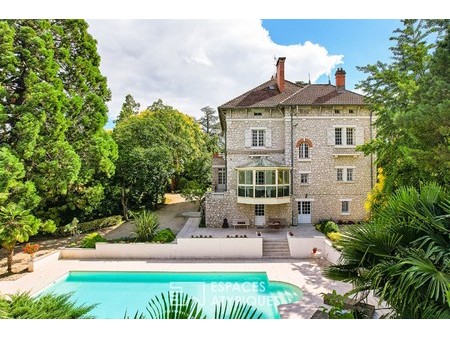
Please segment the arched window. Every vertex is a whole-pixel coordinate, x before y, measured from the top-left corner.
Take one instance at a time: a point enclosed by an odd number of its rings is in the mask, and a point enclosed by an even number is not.
[[[310,157],[311,153],[310,153],[312,146],[313,146],[311,141],[309,139],[305,138],[298,140],[297,144],[296,145],[299,149],[299,159],[310,159]]]
[[[309,157],[309,145],[306,143],[302,143],[299,148],[299,158],[302,159],[308,159]]]

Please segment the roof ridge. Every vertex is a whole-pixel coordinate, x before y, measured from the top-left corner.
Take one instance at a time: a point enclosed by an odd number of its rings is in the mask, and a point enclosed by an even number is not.
[[[310,86],[310,84],[306,85],[305,87],[301,87],[300,89],[289,96],[283,100],[279,103],[280,105],[284,103],[284,101],[288,100],[289,99],[306,88]]]

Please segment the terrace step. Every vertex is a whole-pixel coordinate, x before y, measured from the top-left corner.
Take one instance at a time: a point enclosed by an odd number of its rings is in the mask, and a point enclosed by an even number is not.
[[[289,247],[287,239],[263,239],[263,258],[291,258]]]

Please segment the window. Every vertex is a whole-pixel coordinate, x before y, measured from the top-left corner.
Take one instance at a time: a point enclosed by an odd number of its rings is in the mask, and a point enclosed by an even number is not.
[[[349,111],[349,114],[354,114],[354,110],[353,109],[349,109],[348,113]]]
[[[337,181],[343,181],[343,170],[342,168],[338,168],[337,171]]]
[[[335,109],[334,112],[336,114],[340,114],[340,110],[339,109]]]
[[[347,168],[347,181],[353,181],[353,168]]]
[[[264,147],[265,145],[265,130],[252,130],[252,147]]]
[[[299,148],[299,158],[302,159],[308,159],[309,157],[309,145],[306,143],[302,143]]]
[[[355,145],[355,128],[346,128],[346,144],[349,145]]]
[[[309,184],[309,173],[301,173],[300,176],[300,183],[303,184]]]
[[[254,116],[262,116],[262,112],[254,112]]]
[[[218,184],[220,185],[224,185],[225,183],[226,177],[225,172],[225,168],[218,168]]]
[[[274,169],[272,170],[238,170],[238,197],[265,198],[273,198],[286,197],[290,195],[290,173],[289,169]]]
[[[265,214],[265,208],[264,204],[255,204],[255,216],[264,216]]]
[[[335,128],[335,145],[341,145],[343,144],[342,139],[342,128]]]
[[[353,182],[354,180],[354,168],[352,167],[338,167],[340,168],[336,168],[336,180],[340,182]]]
[[[341,201],[341,211],[344,215],[344,213],[349,213],[349,205],[350,201]]]

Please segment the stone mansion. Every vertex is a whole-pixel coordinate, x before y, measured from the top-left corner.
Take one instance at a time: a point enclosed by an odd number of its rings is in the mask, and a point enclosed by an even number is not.
[[[364,96],[345,89],[345,71],[339,67],[335,74],[335,84],[301,84],[288,81],[284,78],[285,58],[279,58],[276,67],[276,75],[270,80],[218,107],[221,126],[225,141],[225,153],[213,157],[213,183],[212,192],[206,195],[205,220],[207,226],[222,226],[225,218],[230,225],[238,223],[262,228],[275,219],[287,225],[308,224],[324,219],[348,221],[358,221],[365,218],[364,202],[373,185],[375,174],[373,159],[355,150],[356,146],[369,141],[373,136],[372,124],[374,117],[364,102]]]

